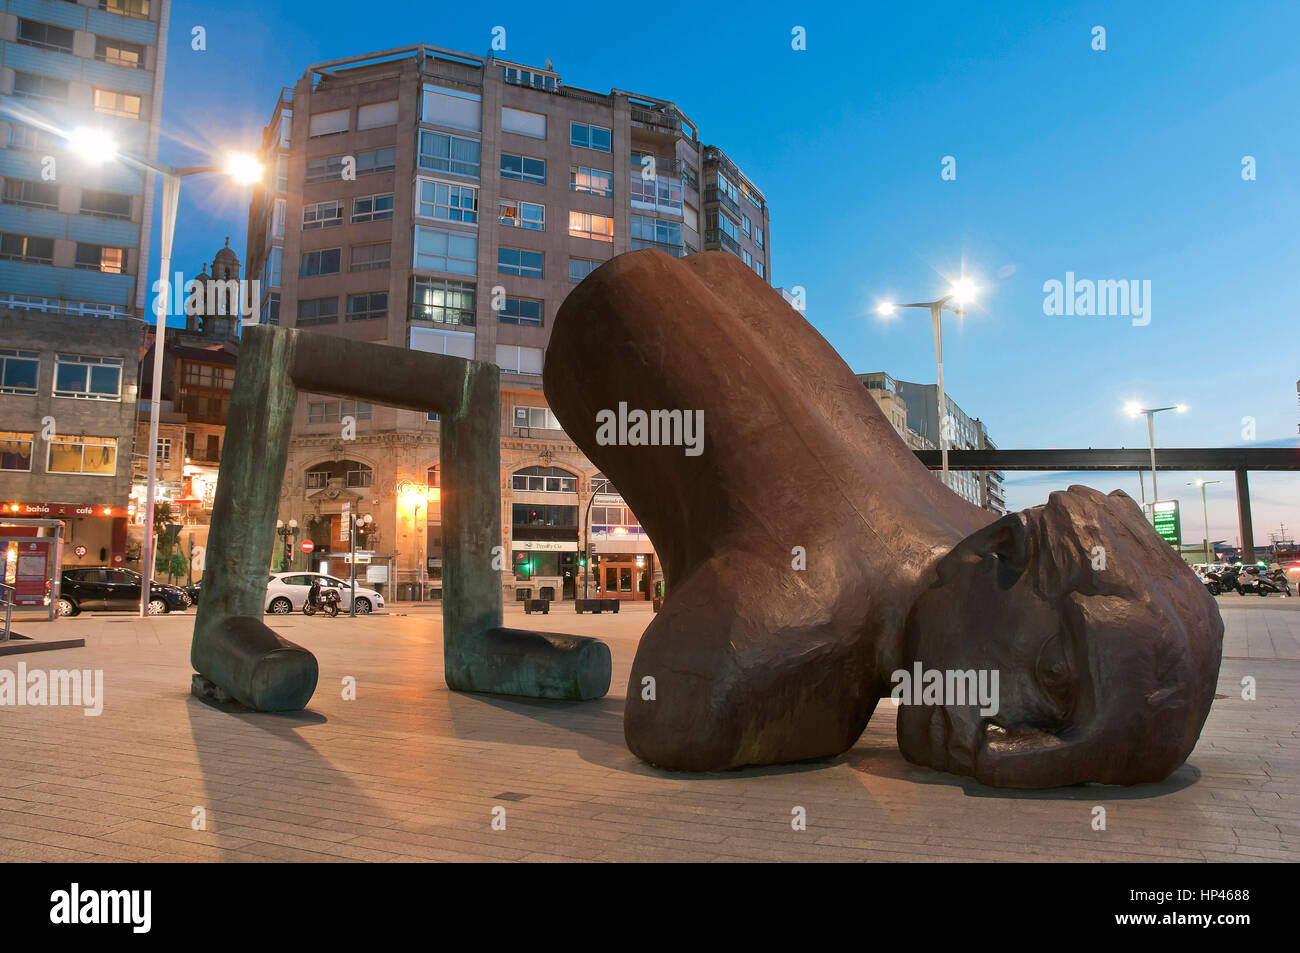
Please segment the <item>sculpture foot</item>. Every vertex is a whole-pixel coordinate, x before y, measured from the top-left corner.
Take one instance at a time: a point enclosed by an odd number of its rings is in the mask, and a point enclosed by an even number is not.
[[[469,638],[449,640],[446,651],[446,681],[452,690],[568,700],[594,700],[608,693],[612,672],[612,660],[608,646],[594,638],[502,628],[498,627]]]
[[[196,631],[191,661],[198,673],[191,690],[203,697],[195,688],[210,691],[196,682],[200,678],[212,686],[212,697],[217,698],[218,691],[254,710],[266,712],[301,710],[306,706],[315,690],[319,675],[318,663],[310,651],[280,637],[259,619],[248,617],[227,617]]]

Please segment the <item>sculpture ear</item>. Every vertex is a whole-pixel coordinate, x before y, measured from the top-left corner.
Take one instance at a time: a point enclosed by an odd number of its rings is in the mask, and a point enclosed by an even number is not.
[[[1018,512],[1008,514],[987,528],[990,538],[986,552],[998,559],[1000,567],[1004,567],[1018,574],[1024,571],[1028,565],[1030,555],[1031,541],[1027,521],[1023,513]]]

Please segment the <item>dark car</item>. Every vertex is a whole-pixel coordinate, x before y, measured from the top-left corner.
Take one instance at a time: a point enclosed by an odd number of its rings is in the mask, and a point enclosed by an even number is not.
[[[141,599],[141,576],[131,570],[102,567],[67,569],[62,572],[60,596],[55,609],[60,616],[72,616],[84,611],[138,611]],[[151,598],[146,609],[150,615],[159,615],[184,609],[189,605],[184,591],[177,587],[153,582],[151,589]]]
[[[188,599],[190,605],[197,605],[201,591],[201,580],[181,587]]]

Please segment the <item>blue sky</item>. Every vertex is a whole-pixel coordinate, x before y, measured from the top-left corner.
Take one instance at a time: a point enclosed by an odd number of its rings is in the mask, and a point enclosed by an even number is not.
[[[164,104],[163,160],[182,164],[238,141],[256,145],[281,87],[294,84],[308,63],[422,41],[471,52],[487,52],[493,26],[506,27],[507,59],[539,65],[550,56],[566,84],[605,91],[615,86],[673,100],[762,187],[770,205],[774,284],[806,288],[808,317],[855,369],[926,382],[934,379],[934,353],[924,312],[883,323],[873,312],[878,300],[934,297],[963,266],[981,285],[981,305],[964,320],[944,319],[947,391],[1005,447],[1146,446],[1145,425],[1120,413],[1125,400],[1189,404],[1188,413],[1158,417],[1158,446],[1241,446],[1244,417],[1253,417],[1259,445],[1297,445],[1300,322],[1293,313],[1300,270],[1300,126],[1295,120],[1300,62],[1294,51],[1300,8],[1295,2],[785,4],[712,2],[698,12],[614,4],[580,5],[584,15],[534,3],[422,7],[387,0],[204,4],[173,2]],[[173,264],[193,274],[229,236],[242,258],[248,196],[193,179],[185,185]],[[1151,281],[1151,322],[1136,328],[1127,317],[1045,316],[1043,282],[1077,278]],[[1183,484],[1200,476],[1226,479],[1209,492],[1211,536],[1233,540],[1237,533],[1230,474],[1170,474],[1161,487],[1180,491],[1187,539],[1200,538],[1199,492]],[[1300,475],[1252,477],[1257,540],[1283,522],[1300,532]],[[1008,503],[1016,508],[1039,503],[1068,477],[1008,474]],[[1120,474],[1077,480],[1138,495],[1136,476]],[[207,30],[207,50],[190,50],[191,29]],[[1242,157],[1256,158],[1257,180],[1242,181]],[[793,27],[806,28],[807,50],[791,50]],[[942,157],[956,158],[956,179],[941,180]],[[1092,29],[1106,28],[1106,51],[1092,50]]]

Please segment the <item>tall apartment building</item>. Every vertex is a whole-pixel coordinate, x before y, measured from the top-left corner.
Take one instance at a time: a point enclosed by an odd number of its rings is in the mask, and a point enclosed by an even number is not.
[[[157,153],[164,55],[168,0],[3,0],[0,10],[0,501],[11,515],[67,518],[65,565],[125,565],[133,434],[137,399],[136,372],[147,299],[153,178],[117,160],[89,165],[69,150],[65,135],[84,127],[105,131],[124,151],[153,159]]]
[[[897,381],[898,391],[907,403],[907,425],[936,447],[940,446],[940,427],[937,385]],[[1003,473],[996,471],[971,471],[949,470],[946,481],[947,485],[961,496],[974,504],[998,513],[1005,513],[1005,501],[1003,489]],[[952,398],[950,394],[945,393],[946,414],[952,419],[952,431],[947,442],[949,449],[996,449],[980,419],[970,417]],[[943,480],[943,474],[936,470],[936,476]]]
[[[769,213],[762,193],[721,149],[703,143],[693,122],[673,103],[616,89],[606,94],[567,86],[555,71],[421,45],[313,65],[279,99],[263,138],[264,158],[275,173],[250,210],[246,277],[262,280],[263,322],[496,363],[501,368],[504,543],[512,558],[502,577],[507,594],[567,598],[579,588],[578,557],[587,509],[601,566],[596,580],[608,595],[648,599],[657,574],[653,548],[621,498],[564,434],[540,391],[543,356],[557,310],[573,286],[608,258],[631,249],[656,248],[676,257],[705,249],[725,249],[770,281]],[[438,578],[441,562],[437,421],[406,411],[302,394],[285,480],[284,523],[295,518],[317,545],[311,562],[342,571],[338,556],[348,546],[342,507],[373,516],[371,582],[401,583],[390,595],[407,596],[412,582]]]

